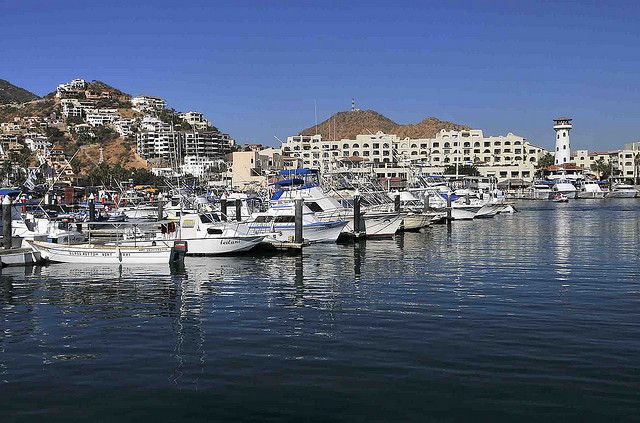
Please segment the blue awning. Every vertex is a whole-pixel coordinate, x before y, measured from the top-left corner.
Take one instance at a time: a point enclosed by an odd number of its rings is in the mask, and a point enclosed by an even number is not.
[[[291,178],[293,179],[287,179],[278,181],[272,184],[272,185],[281,186],[300,185],[304,184],[304,180],[296,178]]]
[[[319,170],[315,169],[311,169],[301,168],[299,169],[290,169],[280,170],[279,174],[282,176],[299,175],[304,175],[317,174]]]
[[[8,195],[11,196],[20,194],[22,191],[18,189],[12,188],[4,188],[0,189],[0,196],[4,196]]]

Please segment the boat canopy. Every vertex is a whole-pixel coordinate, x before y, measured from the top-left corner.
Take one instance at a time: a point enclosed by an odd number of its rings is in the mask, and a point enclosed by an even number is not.
[[[318,174],[318,169],[313,169],[302,168],[298,169],[288,169],[280,170],[279,174],[282,176],[299,175],[307,175]]]
[[[22,191],[18,189],[12,188],[0,188],[0,196],[5,196],[7,195],[12,196],[20,194]]]
[[[297,178],[290,178],[292,179],[287,179],[274,182],[272,185],[281,186],[301,185],[304,184],[304,180]]]

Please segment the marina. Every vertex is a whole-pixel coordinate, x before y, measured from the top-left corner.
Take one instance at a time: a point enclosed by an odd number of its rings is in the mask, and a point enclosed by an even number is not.
[[[131,407],[144,401],[145,407],[134,413],[141,418],[175,419],[215,412],[218,418],[232,419],[242,415],[258,419],[302,417],[323,421],[336,414],[374,419],[419,420],[425,413],[443,420],[490,418],[517,420],[539,413],[569,419],[624,419],[637,410],[640,327],[637,322],[639,203],[633,199],[611,199],[604,202],[572,201],[565,203],[519,201],[515,205],[519,212],[482,220],[430,226],[426,231],[400,234],[394,238],[347,244],[319,243],[303,249],[300,255],[186,257],[182,268],[77,264],[3,268],[0,278],[3,334],[0,344],[1,405],[6,418],[32,418],[111,419],[132,412]]]

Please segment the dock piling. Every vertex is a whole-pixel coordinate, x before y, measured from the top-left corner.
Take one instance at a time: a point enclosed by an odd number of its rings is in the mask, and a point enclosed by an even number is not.
[[[241,222],[242,220],[241,212],[242,210],[242,200],[240,199],[236,199],[235,206],[235,217],[237,222]]]
[[[221,220],[223,221],[227,221],[227,202],[226,195],[223,195],[221,198],[220,202],[221,212]]]
[[[164,212],[163,208],[164,204],[163,201],[163,197],[162,193],[160,193],[157,198],[158,203],[157,206],[157,218],[159,221],[163,220],[164,216]]]
[[[3,229],[3,249],[8,250],[12,248],[12,215],[11,210],[12,204],[9,195],[5,195],[2,202]]]
[[[354,234],[357,240],[360,236],[361,228],[361,215],[360,206],[361,198],[357,190],[354,196],[353,201],[354,225],[353,223],[354,230]]]
[[[396,194],[394,198],[394,211],[396,212],[400,212],[401,208],[400,194]]]
[[[294,243],[303,243],[303,199],[298,197],[295,201],[295,230]]]
[[[95,199],[93,193],[91,193],[89,197],[89,221],[93,223],[96,219],[96,214]]]
[[[451,194],[450,192],[447,196],[447,225],[450,227],[452,219],[452,205]]]

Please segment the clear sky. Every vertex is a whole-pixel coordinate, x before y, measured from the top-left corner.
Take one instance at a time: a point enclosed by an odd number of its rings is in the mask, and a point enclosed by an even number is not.
[[[0,0],[0,77],[42,95],[52,91],[57,84],[78,77],[101,80],[132,94],[150,94],[166,98],[170,108],[203,111],[216,125],[242,142],[274,143],[273,135],[283,138],[313,124],[316,100],[319,122],[336,111],[349,109],[352,96],[361,109],[374,109],[400,123],[414,122],[428,116],[464,123],[493,135],[513,132],[547,148],[553,144],[552,119],[558,115],[573,116],[572,148],[611,149],[640,138],[640,1],[583,2],[473,1],[365,1],[324,2],[290,1],[36,1]]]

